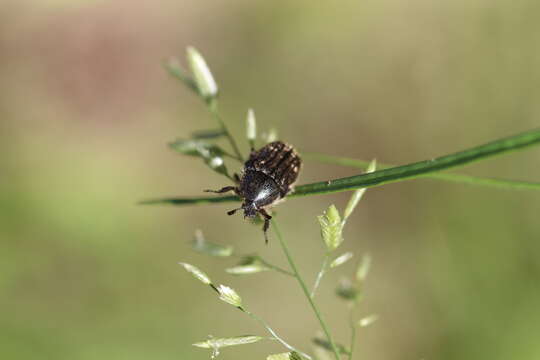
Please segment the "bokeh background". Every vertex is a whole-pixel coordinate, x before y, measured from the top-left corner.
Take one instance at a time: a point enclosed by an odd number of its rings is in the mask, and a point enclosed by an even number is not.
[[[281,138],[303,150],[399,164],[431,158],[539,126],[540,112],[540,3],[536,0],[368,1],[159,1],[3,0],[0,4],[0,357],[4,359],[209,359],[209,352],[189,345],[213,335],[265,334],[257,324],[226,304],[175,264],[184,260],[203,268],[214,278],[237,289],[252,310],[268,320],[288,341],[308,351],[318,325],[295,282],[272,272],[239,278],[223,273],[235,260],[214,260],[191,251],[189,244],[195,229],[201,228],[209,240],[233,245],[242,253],[258,252],[279,265],[287,265],[275,240],[265,247],[259,228],[225,214],[231,204],[185,208],[136,206],[141,199],[171,195],[200,195],[203,188],[219,188],[227,182],[197,160],[168,151],[166,142],[215,125],[200,100],[163,70],[161,62],[172,54],[183,58],[185,46],[194,45],[205,55],[222,90],[220,108],[233,133],[242,139],[246,109],[255,108],[260,129],[278,128]],[[356,359],[491,359],[540,359],[540,194],[533,191],[512,191],[420,180],[369,189],[346,229],[343,250],[372,254],[374,261],[360,315],[378,313],[381,320],[359,333]],[[312,283],[323,253],[316,217],[332,202],[342,209],[348,197],[347,193],[290,200],[279,207],[283,230],[307,280]],[[540,181],[540,151],[534,148],[460,169],[461,173]],[[340,342],[348,342],[345,305],[332,294],[338,278],[355,270],[352,261],[325,278],[317,301]],[[259,359],[283,349],[276,343],[261,343],[223,350],[222,359]],[[301,183],[353,175],[359,171],[306,161]]]

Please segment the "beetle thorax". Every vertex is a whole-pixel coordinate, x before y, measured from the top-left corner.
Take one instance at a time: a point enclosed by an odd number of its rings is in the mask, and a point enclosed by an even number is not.
[[[278,186],[272,178],[260,171],[247,170],[242,178],[240,185],[240,195],[244,200],[243,208],[247,217],[253,211],[255,210],[271,204],[281,197],[280,191]]]

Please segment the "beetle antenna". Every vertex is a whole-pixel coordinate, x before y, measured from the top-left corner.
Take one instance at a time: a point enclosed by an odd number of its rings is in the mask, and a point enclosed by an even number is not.
[[[228,211],[227,213],[229,216],[235,214],[236,212],[237,211],[243,208],[240,208],[242,207],[238,208]]]
[[[226,186],[221,189],[217,190],[211,190],[207,189],[203,191],[205,192],[218,193],[218,194],[225,193],[231,191],[237,192],[236,191],[237,188],[233,186]]]

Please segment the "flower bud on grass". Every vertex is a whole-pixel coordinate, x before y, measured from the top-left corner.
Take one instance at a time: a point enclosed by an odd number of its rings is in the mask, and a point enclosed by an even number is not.
[[[360,263],[356,272],[356,280],[361,283],[363,283],[366,279],[370,269],[371,265],[371,257],[369,254],[365,254],[360,262]]]
[[[372,324],[376,321],[378,320],[378,315],[374,314],[363,318],[358,321],[358,325],[361,327],[366,327]]]
[[[196,84],[200,94],[203,98],[208,100],[213,98],[217,96],[218,92],[218,88],[216,83],[210,70],[201,54],[193,47],[187,47],[187,57],[190,67],[192,73]]]
[[[233,255],[233,247],[229,245],[229,246],[208,242],[205,238],[201,230],[199,229],[195,231],[194,238],[192,242],[192,247],[195,251],[212,256],[219,257],[227,257]]]
[[[331,265],[330,263],[330,268],[334,268],[343,264],[349,260],[353,257],[353,253],[351,252],[346,252],[332,261]]]
[[[205,141],[197,139],[190,139],[186,140],[178,139],[168,144],[170,148],[185,155],[193,156],[202,158],[207,165],[213,170],[228,177],[228,172],[223,159],[224,151],[219,146],[205,142]]]
[[[212,285],[212,283],[209,277],[202,271],[196,267],[187,263],[179,262],[178,264],[184,267],[184,269],[190,273],[196,278],[202,282],[207,285]]]
[[[216,358],[219,354],[221,348],[232,346],[248,344],[257,342],[263,339],[264,337],[248,335],[244,335],[246,336],[241,336],[229,338],[215,338],[211,337],[207,340],[203,342],[194,343],[193,346],[201,348],[212,349],[213,351],[212,355],[212,359]]]
[[[267,143],[269,143],[273,142],[277,140],[278,136],[277,130],[275,128],[271,128],[268,132],[263,133],[262,136],[263,140]]]
[[[257,136],[256,129],[256,121],[255,114],[253,110],[254,109],[249,109],[247,114],[246,121],[246,136],[252,148],[254,147],[254,144]]]
[[[237,294],[235,290],[227,286],[223,285],[217,285],[217,290],[219,294],[219,298],[223,301],[232,305],[236,307],[242,307],[242,301],[241,297]]]
[[[321,235],[326,246],[328,251],[332,251],[336,249],[343,242],[342,229],[343,228],[340,216],[338,211],[335,205],[331,205],[326,212],[322,215],[318,216],[319,221],[321,229]]]

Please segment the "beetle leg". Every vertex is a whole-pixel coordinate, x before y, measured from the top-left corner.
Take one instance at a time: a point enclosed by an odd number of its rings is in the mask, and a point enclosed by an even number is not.
[[[238,185],[240,182],[240,175],[239,177],[238,173],[234,173],[233,176],[233,178]]]
[[[226,186],[219,190],[204,190],[204,192],[221,193],[225,193],[231,191],[237,192],[237,188],[233,186]]]
[[[267,213],[265,209],[260,209],[259,212],[264,218],[264,222],[263,229],[265,239],[265,243],[268,244],[268,238],[267,233],[270,223],[271,218],[272,220],[272,216],[271,216]]]

